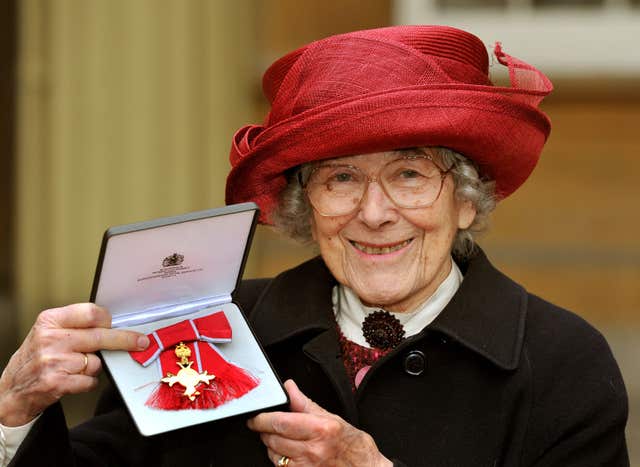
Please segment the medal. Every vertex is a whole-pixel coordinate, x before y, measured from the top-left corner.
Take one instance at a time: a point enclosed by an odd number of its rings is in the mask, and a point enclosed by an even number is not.
[[[146,367],[154,363],[159,366],[161,378],[157,386],[146,401],[147,406],[163,410],[204,409],[212,409],[232,400],[239,398],[258,386],[259,380],[248,371],[234,364],[226,359],[216,345],[232,342],[232,329],[222,310],[199,318],[185,320],[156,330],[147,335],[151,343],[146,350],[130,352],[131,357],[142,366]],[[176,364],[180,369],[174,375]]]
[[[215,379],[215,375],[208,375],[206,369],[203,373],[199,373],[190,367],[194,362],[188,360],[191,355],[191,350],[182,341],[175,347],[175,355],[181,360],[176,364],[181,368],[176,376],[169,372],[166,377],[162,378],[161,382],[168,383],[171,388],[176,382],[185,388],[183,395],[193,401],[201,393],[195,388],[201,383],[208,385],[211,380]]]

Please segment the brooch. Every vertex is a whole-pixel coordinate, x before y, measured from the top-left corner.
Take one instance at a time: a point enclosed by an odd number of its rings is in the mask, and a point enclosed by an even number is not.
[[[382,349],[390,349],[394,348],[403,340],[405,333],[403,326],[397,318],[387,311],[381,310],[370,313],[366,316],[362,324],[362,329],[364,337],[371,347]]]

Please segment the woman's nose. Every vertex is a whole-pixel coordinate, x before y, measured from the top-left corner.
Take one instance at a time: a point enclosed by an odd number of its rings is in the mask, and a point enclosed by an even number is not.
[[[397,208],[385,192],[380,184],[376,181],[370,181],[360,203],[358,214],[359,219],[371,228],[377,228],[387,223],[396,221],[398,215]]]

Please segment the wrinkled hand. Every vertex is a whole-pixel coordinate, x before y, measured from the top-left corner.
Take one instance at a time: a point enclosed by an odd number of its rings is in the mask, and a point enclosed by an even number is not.
[[[289,467],[315,466],[389,466],[393,464],[379,452],[372,437],[366,433],[357,429],[338,416],[328,412],[305,396],[291,379],[284,383],[290,398],[291,413],[283,412],[262,413],[248,421],[248,427],[252,430],[258,432],[268,451],[269,458],[276,466],[283,455],[290,458]]]
[[[16,426],[25,424],[64,395],[89,391],[95,388],[98,382],[97,377],[101,369],[100,358],[92,352],[99,350],[140,350],[148,347],[148,338],[138,332],[111,329],[111,316],[106,309],[90,303],[84,303],[46,310],[41,312],[23,343],[10,360],[0,378],[0,423],[9,426]]]

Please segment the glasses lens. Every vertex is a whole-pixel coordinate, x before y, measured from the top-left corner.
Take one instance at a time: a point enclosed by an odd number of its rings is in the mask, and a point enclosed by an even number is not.
[[[315,168],[309,179],[306,190],[311,203],[321,214],[333,216],[346,214],[352,212],[358,205],[363,195],[367,181],[365,176],[358,168],[347,165],[325,165]]]
[[[382,168],[378,180],[386,193],[397,206],[404,208],[415,208],[428,206],[437,200],[443,181],[443,171],[425,155],[407,157],[391,161]],[[337,216],[352,213],[359,205],[367,187],[369,179],[361,170],[354,166],[334,164],[326,164],[313,169],[306,187],[306,191],[311,203],[317,211],[326,216]]]
[[[384,167],[380,175],[380,181],[383,185],[387,193],[398,206],[408,208],[424,207],[433,203],[437,198],[441,189],[443,179],[441,170],[426,155],[399,159],[391,162]]]

